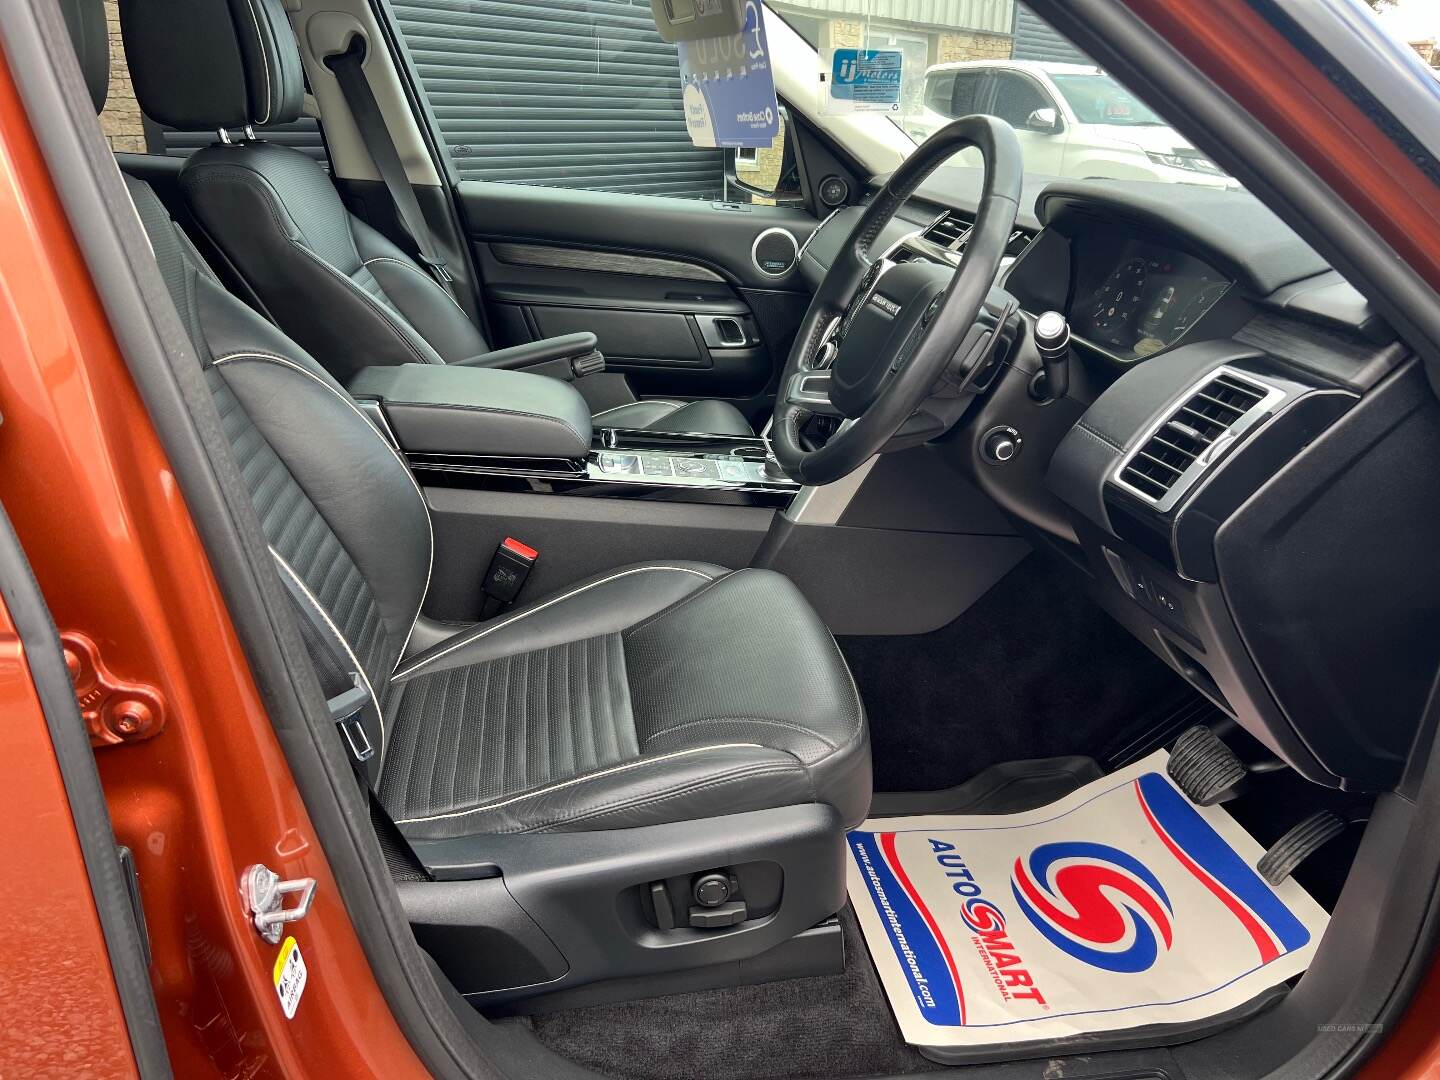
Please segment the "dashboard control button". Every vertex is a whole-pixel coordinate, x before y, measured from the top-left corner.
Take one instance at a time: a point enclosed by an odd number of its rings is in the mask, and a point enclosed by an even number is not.
[[[981,455],[987,463],[994,465],[1003,465],[1012,460],[1019,454],[1023,440],[1016,428],[1005,426],[1001,426],[992,429],[983,436],[981,443]]]

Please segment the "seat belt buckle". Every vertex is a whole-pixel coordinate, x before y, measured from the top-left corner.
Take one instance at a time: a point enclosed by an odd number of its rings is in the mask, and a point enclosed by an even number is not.
[[[513,602],[521,590],[539,556],[537,550],[511,537],[506,537],[498,547],[484,578],[482,588],[485,598],[482,615],[488,618]]]
[[[352,675],[353,687],[326,701],[332,718],[344,738],[352,758],[356,763],[363,764],[374,756],[374,749],[369,740],[361,718],[365,706],[370,700],[370,693],[361,683],[358,675]]]

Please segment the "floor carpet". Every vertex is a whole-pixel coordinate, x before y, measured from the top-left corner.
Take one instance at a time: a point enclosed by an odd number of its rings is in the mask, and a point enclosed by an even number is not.
[[[1074,754],[1097,756],[1128,729],[1140,728],[1195,694],[1180,678],[1084,595],[1065,568],[1032,554],[950,625],[924,636],[841,637],[840,644],[856,679],[869,716],[876,791],[924,791],[950,787],[999,762]]]
[[[847,963],[843,974],[679,995],[537,1016],[532,1020],[537,1035],[557,1053],[605,1075],[624,1080],[692,1080],[696,1077],[744,1077],[750,1080],[814,1080],[913,1074],[940,1069],[903,1043],[865,947],[852,910],[847,906],[840,916],[844,928]]]

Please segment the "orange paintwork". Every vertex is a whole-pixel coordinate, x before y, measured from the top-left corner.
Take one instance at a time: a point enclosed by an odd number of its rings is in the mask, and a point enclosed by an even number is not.
[[[166,703],[166,725],[154,739],[97,751],[119,838],[135,850],[156,958],[153,979],[176,1075],[395,1076],[424,1075],[377,989],[253,683],[184,501],[95,296],[7,72],[0,67],[0,463],[0,490],[61,628],[89,635],[116,678],[153,687]],[[1440,287],[1440,207],[1432,185],[1335,89],[1241,0],[1127,0],[1130,7],[1264,122],[1431,282]],[[108,1075],[122,1075],[130,1058],[118,1017],[92,907],[71,896],[82,872],[71,823],[53,810],[60,796],[53,761],[17,720],[28,714],[18,686],[20,660],[9,625],[0,622],[0,751],[26,768],[7,779],[8,807],[43,798],[51,812],[6,814],[0,824],[12,865],[41,867],[54,924],[42,927],[0,908],[12,930],[4,1000],[27,947],[44,944],[51,967],[68,959],[73,1008],[85,1010],[87,1042],[99,1040],[87,1062]],[[236,885],[241,868],[257,860],[288,876],[311,875],[320,881],[315,908],[295,929],[311,973],[295,1020],[285,1022],[270,981],[276,947],[263,944],[243,916]],[[1440,1041],[1433,1018],[1440,982],[1436,974],[1370,1072],[1378,1077],[1440,1074]],[[31,1011],[0,1021],[0,1055],[16,1053],[14,1039],[36,1033],[47,1017]],[[10,874],[0,905],[30,902],[41,883]]]
[[[4,821],[0,823],[0,849],[6,863],[0,878],[0,924],[7,928],[4,964],[0,964],[0,1075],[128,1077],[137,1072],[86,870],[43,711],[36,696],[24,651],[4,603],[0,603],[0,760],[26,765],[6,771]]]
[[[117,677],[156,688],[167,707],[166,727],[151,740],[96,751],[119,840],[134,849],[155,955],[153,981],[176,1076],[400,1077],[424,1075],[373,979],[258,695],[176,480],[124,364],[50,182],[7,70],[0,69],[0,490],[60,628],[87,634]],[[236,884],[244,866],[260,861],[286,876],[313,876],[320,882],[312,914],[293,929],[309,968],[309,981],[294,1021],[285,1021],[271,978],[278,947],[264,943],[245,919]],[[7,812],[0,821],[10,859],[63,861],[65,852],[46,822]],[[33,931],[53,940],[68,930],[7,921],[12,950]],[[68,931],[82,948],[84,919]],[[26,896],[33,901],[45,892],[38,881]]]
[[[1203,3],[1168,0],[1124,0],[1129,8],[1257,119],[1342,198],[1367,223],[1431,285],[1440,289],[1440,202],[1434,184],[1375,124],[1244,0],[1207,0]]]

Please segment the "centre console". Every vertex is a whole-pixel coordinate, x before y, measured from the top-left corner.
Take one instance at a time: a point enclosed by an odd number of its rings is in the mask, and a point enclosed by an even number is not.
[[[581,496],[785,507],[800,488],[776,468],[763,438],[594,427],[586,402],[570,383],[526,372],[473,367],[414,364],[368,368],[358,372],[348,387],[353,397],[404,454],[415,471],[439,485]]]

